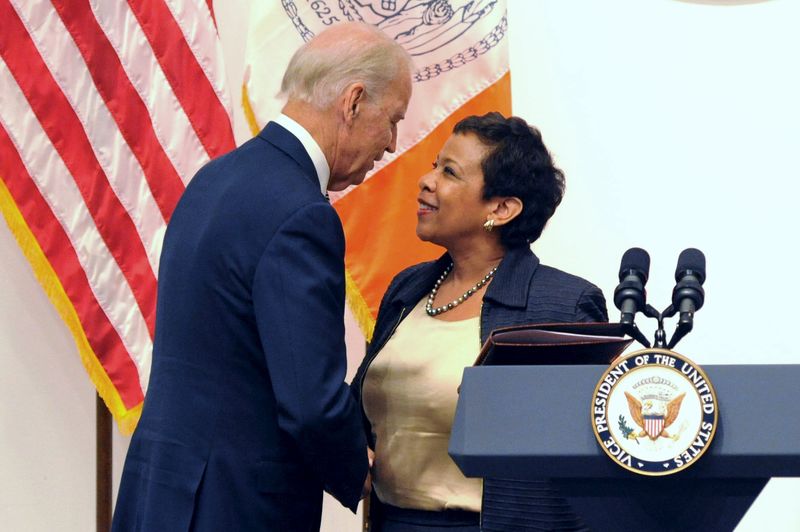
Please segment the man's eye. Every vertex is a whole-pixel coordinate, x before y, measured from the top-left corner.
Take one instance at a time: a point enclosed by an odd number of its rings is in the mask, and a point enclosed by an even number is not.
[[[456,176],[455,172],[454,171],[451,167],[447,166],[445,166],[443,171],[447,174],[454,176]]]
[[[434,161],[433,163],[432,161],[432,168],[434,169],[438,168],[438,162]]]

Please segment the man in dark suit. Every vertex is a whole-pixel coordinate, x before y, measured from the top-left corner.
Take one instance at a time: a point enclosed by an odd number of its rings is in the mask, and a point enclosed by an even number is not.
[[[251,140],[201,169],[186,189],[169,223],[161,256],[156,331],[151,376],[141,419],[129,447],[114,517],[113,530],[179,531],[319,530],[323,488],[353,511],[369,485],[367,448],[359,412],[344,381],[346,366],[344,335],[344,237],[339,218],[325,197],[326,190],[339,190],[360,183],[376,161],[396,147],[396,124],[403,118],[411,93],[411,62],[400,46],[374,28],[360,24],[341,24],[322,33],[295,53],[285,73],[282,89],[288,100],[282,114]]]

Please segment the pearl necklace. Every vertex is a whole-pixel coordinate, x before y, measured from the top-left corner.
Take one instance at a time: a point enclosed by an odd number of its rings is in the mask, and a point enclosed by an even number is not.
[[[453,263],[451,263],[436,282],[429,295],[425,307],[426,313],[430,316],[435,316],[450,310],[461,304],[490,281],[497,270],[497,266],[491,269],[488,274],[462,295],[448,304],[434,308],[433,303],[437,292],[442,283],[453,269]]]

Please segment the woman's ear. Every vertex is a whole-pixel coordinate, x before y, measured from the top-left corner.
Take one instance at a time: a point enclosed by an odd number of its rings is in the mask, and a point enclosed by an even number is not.
[[[515,197],[505,197],[501,198],[494,198],[493,201],[496,201],[495,207],[489,215],[489,218],[494,219],[494,226],[501,226],[507,224],[515,218],[522,212],[523,204],[519,198]]]

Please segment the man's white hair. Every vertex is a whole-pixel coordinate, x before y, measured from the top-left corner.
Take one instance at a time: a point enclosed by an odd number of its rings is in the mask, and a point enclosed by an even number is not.
[[[410,55],[395,41],[375,27],[364,23],[348,23],[352,31],[347,31],[333,43],[315,46],[314,40],[304,44],[293,54],[282,80],[280,96],[309,103],[320,109],[327,107],[351,84],[358,82],[365,84],[367,97],[379,99],[403,67],[413,73],[413,65]]]

